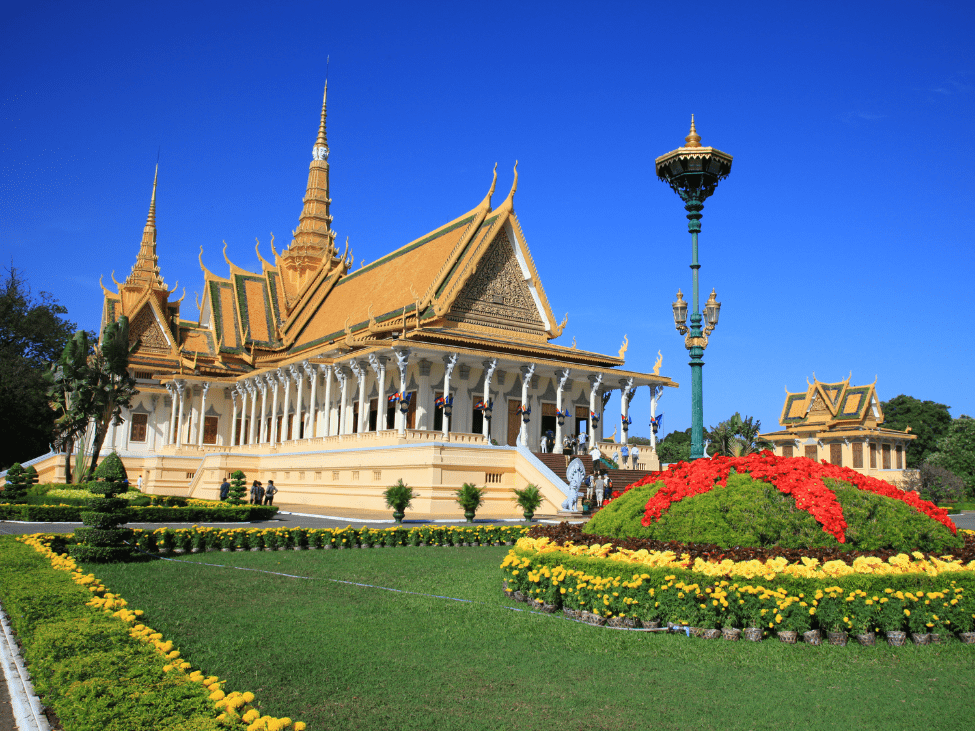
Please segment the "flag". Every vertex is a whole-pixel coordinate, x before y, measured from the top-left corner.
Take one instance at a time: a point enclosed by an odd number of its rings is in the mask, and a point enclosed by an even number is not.
[[[400,400],[401,396],[400,392],[396,392],[388,397],[388,402],[395,402]]]

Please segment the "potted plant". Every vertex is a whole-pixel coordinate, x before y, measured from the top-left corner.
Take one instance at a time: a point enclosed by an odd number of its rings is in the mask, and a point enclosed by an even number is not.
[[[522,508],[525,519],[530,523],[533,517],[534,513],[542,503],[543,499],[539,488],[533,484],[529,484],[523,489],[512,489],[515,496],[515,502]]]
[[[469,523],[473,523],[476,512],[483,502],[486,488],[480,488],[471,483],[464,483],[462,487],[456,491],[456,497],[457,501],[464,511],[465,517]]]
[[[411,507],[412,500],[419,496],[417,492],[412,488],[403,483],[401,478],[396,484],[389,487],[385,490],[383,494],[387,506],[393,510],[393,517],[397,524],[401,524],[405,514],[405,510]]]

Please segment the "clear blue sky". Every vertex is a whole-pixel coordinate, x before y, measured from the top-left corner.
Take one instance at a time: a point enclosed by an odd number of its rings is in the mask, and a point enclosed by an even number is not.
[[[24,272],[34,289],[53,292],[81,326],[96,329],[102,308],[98,276],[124,278],[133,264],[145,220],[158,148],[162,147],[158,198],[158,248],[163,276],[188,288],[182,316],[194,320],[193,295],[202,288],[198,248],[210,270],[223,274],[222,240],[236,265],[256,268],[255,236],[269,258],[269,231],[283,249],[297,221],[318,120],[326,57],[330,56],[329,132],[334,229],[350,241],[357,261],[370,261],[472,208],[486,192],[494,163],[499,163],[498,203],[507,192],[515,159],[520,161],[516,209],[554,311],[571,313],[562,343],[614,354],[628,334],[627,366],[649,371],[660,349],[664,373],[682,384],[661,401],[666,431],[690,426],[690,380],[683,340],[674,330],[670,305],[678,288],[690,290],[690,242],[681,202],[654,174],[654,158],[681,145],[693,111],[703,141],[735,156],[732,173],[705,206],[701,239],[702,291],[716,288],[723,311],[705,358],[705,424],[712,425],[739,409],[775,429],[786,386],[799,391],[814,372],[821,380],[877,381],[882,400],[904,393],[950,405],[954,415],[974,414],[972,312],[975,293],[974,7],[971,2],[715,3],[72,3],[7,1],[0,16],[0,256]],[[647,397],[639,395],[633,433],[646,434]]]

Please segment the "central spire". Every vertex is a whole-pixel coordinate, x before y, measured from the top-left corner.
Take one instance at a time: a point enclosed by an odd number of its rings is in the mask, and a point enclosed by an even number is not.
[[[130,274],[124,283],[129,286],[152,286],[165,288],[165,284],[159,274],[158,259],[156,251],[156,223],[155,219],[156,193],[158,178],[158,164],[157,162],[155,173],[151,200],[148,214],[137,259]]]
[[[323,100],[320,124],[318,135],[313,151],[313,160],[324,160],[328,158],[329,151],[328,147],[326,129],[327,105],[327,82],[326,80]]]
[[[321,259],[330,259],[334,254],[334,233],[331,229],[332,218],[329,211],[331,200],[329,196],[329,150],[327,142],[326,126],[327,82],[326,82],[318,134],[313,150],[303,208],[292,243],[284,256],[317,257]]]

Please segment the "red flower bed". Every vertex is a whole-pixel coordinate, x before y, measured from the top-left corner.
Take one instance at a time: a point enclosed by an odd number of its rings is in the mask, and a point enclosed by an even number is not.
[[[642,523],[646,528],[675,502],[711,491],[717,485],[724,486],[732,468],[739,474],[747,472],[755,479],[768,482],[795,499],[797,507],[811,514],[839,543],[844,543],[847,526],[835,493],[824,483],[824,477],[848,482],[858,489],[899,500],[944,525],[956,534],[958,529],[948,517],[947,511],[919,498],[915,493],[903,491],[884,481],[863,475],[851,469],[826,463],[819,463],[804,457],[789,458],[776,456],[768,451],[743,457],[718,457],[674,464],[659,476],[649,476],[627,487],[625,491],[661,480],[664,484],[647,503]]]

